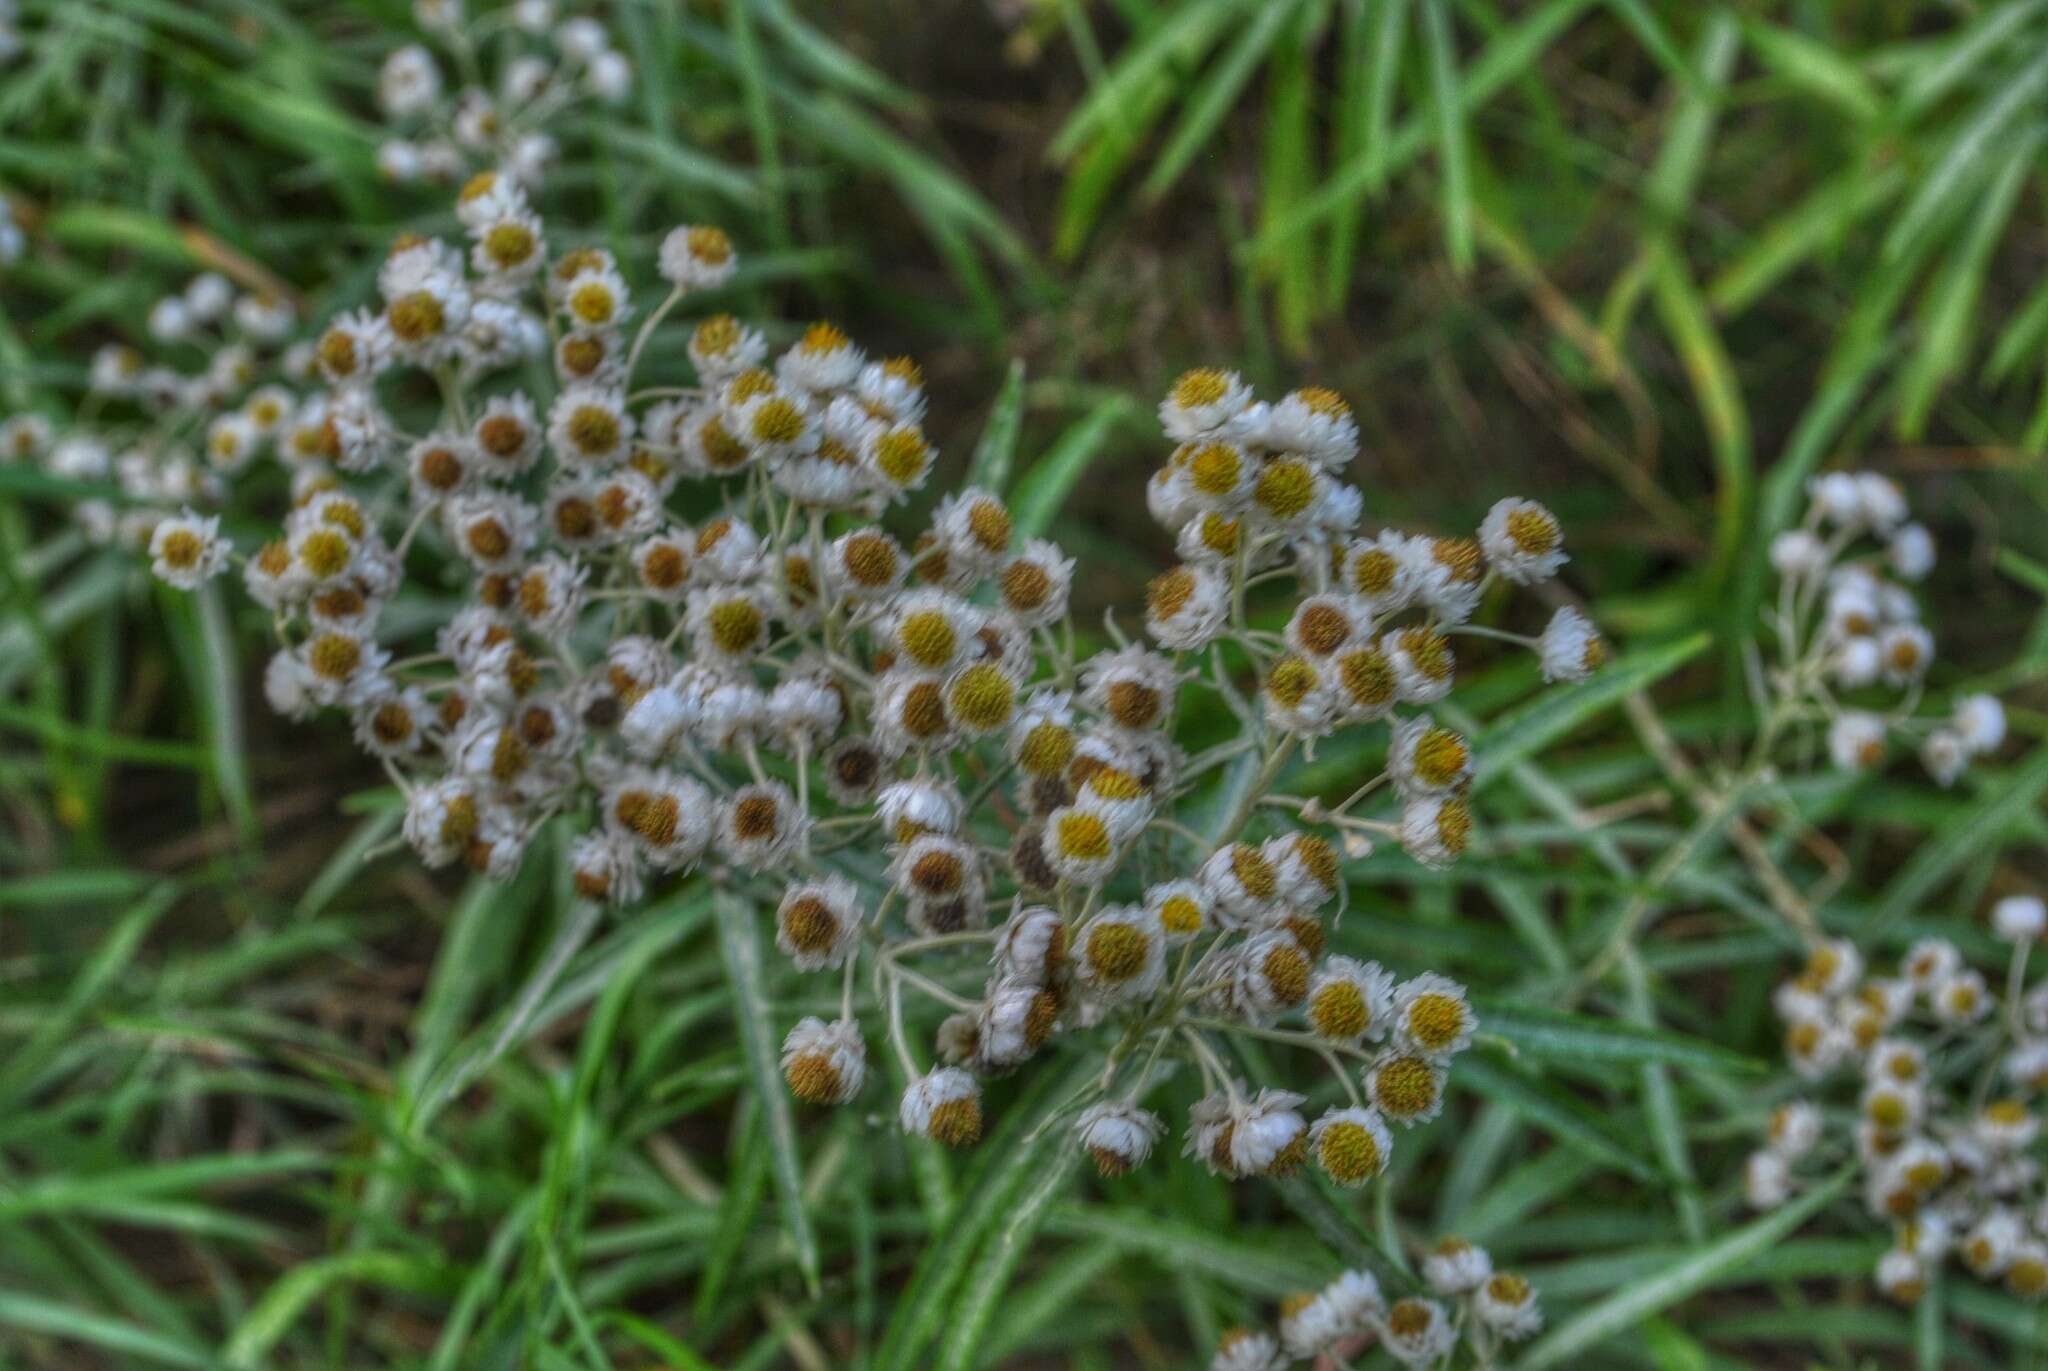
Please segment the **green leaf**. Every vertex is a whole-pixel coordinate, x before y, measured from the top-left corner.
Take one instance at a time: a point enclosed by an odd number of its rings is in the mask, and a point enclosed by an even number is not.
[[[1475,257],[1470,174],[1464,120],[1465,101],[1461,94],[1454,34],[1447,0],[1422,0],[1422,28],[1431,76],[1433,122],[1441,183],[1442,218],[1448,255],[1454,270],[1462,276],[1470,273]]]
[[[1833,47],[1789,29],[1757,20],[1744,21],[1744,33],[1762,64],[1794,84],[1831,103],[1855,121],[1867,123],[1879,119],[1885,111],[1885,101],[1875,84],[1850,60]]]
[[[1133,104],[1145,99],[1145,91],[1156,79],[1165,80],[1193,69],[1247,0],[1193,0],[1174,11],[1171,17],[1125,51],[1105,78],[1094,87],[1052,139],[1047,154],[1056,165],[1071,160],[1098,132],[1122,130],[1134,119]]]
[[[720,943],[735,998],[736,1025],[774,1160],[773,1177],[781,1200],[785,1230],[795,1247],[799,1268],[812,1291],[818,1289],[820,1262],[817,1244],[802,1193],[802,1172],[790,1098],[780,1072],[777,1032],[763,974],[757,911],[739,896],[723,889],[714,892],[712,902],[720,933]]]
[[[1627,1331],[1712,1284],[1720,1276],[1766,1252],[1843,1193],[1854,1174],[1846,1168],[1783,1207],[1688,1254],[1657,1271],[1640,1273],[1606,1298],[1572,1315],[1534,1345],[1516,1362],[1521,1371],[1543,1371],[1549,1367],[1581,1364],[1573,1360],[1606,1340]]]
[[[1083,1059],[1063,1073],[1044,1072],[1010,1108],[998,1129],[978,1144],[965,1198],[953,1207],[945,1225],[931,1236],[899,1298],[874,1359],[878,1371],[923,1371],[926,1349],[954,1316],[960,1284],[972,1266],[974,1254],[1011,1212],[1018,1197],[1042,1171],[1049,1153],[1067,1140],[1047,1124],[1080,1084],[1100,1070],[1100,1059]]]
[[[2010,154],[1980,199],[1962,243],[1951,249],[1926,298],[1920,342],[1902,378],[1897,424],[1901,437],[1917,439],[1924,431],[1929,412],[1940,389],[1964,368],[1969,353],[1979,300],[1994,253],[2026,183],[2042,135],[2037,129],[2015,140]]]
[[[2048,53],[2042,53],[2002,83],[1955,135],[1937,162],[1926,175],[1885,238],[1882,251],[1896,271],[1903,256],[1959,205],[1971,198],[1971,189],[1993,172],[1988,159],[2004,145],[2003,136],[2023,113],[2036,106],[2044,85],[2048,85]]]
[[[1731,573],[1747,538],[1755,470],[1748,413],[1729,353],[1687,270],[1675,250],[1663,249],[1653,279],[1653,299],[1692,386],[1716,467],[1715,501],[1717,510],[1712,583],[1721,585]]]
[[[1219,124],[1231,111],[1256,68],[1283,28],[1302,7],[1303,0],[1267,0],[1220,60],[1196,82],[1194,94],[1140,189],[1145,199],[1156,202],[1169,192],[1193,159],[1207,149]]]
[[[1904,170],[1895,163],[1874,168],[1859,166],[1831,181],[1823,183],[1754,234],[1744,252],[1717,273],[1705,289],[1711,309],[1723,315],[1739,315],[1772,291],[1782,278],[1800,264],[1835,243],[1865,217],[1898,194],[1907,182]]]
[[[1765,1071],[1766,1063],[1708,1041],[1667,1030],[1545,1009],[1490,997],[1474,997],[1482,1031],[1509,1040],[1521,1055],[1540,1060],[1591,1063],[1661,1063],[1707,1070],[1753,1074]]]
[[[372,1250],[347,1253],[299,1263],[272,1284],[238,1324],[223,1350],[226,1364],[237,1371],[256,1371],[270,1364],[268,1356],[313,1301],[338,1283],[361,1282],[418,1292],[439,1291],[451,1284],[449,1268],[398,1253]]]
[[[1515,762],[1532,755],[1633,692],[1647,689],[1698,656],[1708,646],[1712,636],[1703,630],[1677,641],[1624,654],[1584,681],[1542,693],[1527,704],[1498,718],[1474,741],[1475,789],[1498,777]]]
[[[1628,1149],[1599,1115],[1555,1086],[1508,1067],[1498,1066],[1468,1051],[1451,1073],[1451,1083],[1516,1111],[1556,1140],[1640,1181],[1653,1182],[1658,1179],[1657,1169]]]
[[[966,483],[1002,496],[1007,488],[1014,465],[1022,425],[1025,397],[1025,363],[1020,359],[1011,359],[1003,386],[992,407],[969,464]]]
[[[2020,819],[2030,813],[2048,787],[2048,747],[2035,747],[2020,765],[2002,776],[1987,777],[1985,787],[1968,809],[1954,816],[1940,833],[1917,849],[1888,884],[1863,926],[1870,935],[1881,934],[1942,888],[1963,865],[2001,839]]]
[[[987,1328],[1051,1206],[1067,1185],[1077,1152],[1061,1138],[1053,1143],[1057,1155],[1041,1161],[1029,1184],[1012,1197],[1007,1213],[986,1241],[949,1316],[947,1333],[937,1364],[941,1371],[971,1371],[978,1364]]]
[[[1023,475],[1009,501],[1015,538],[1019,541],[1042,536],[1089,465],[1101,452],[1117,425],[1131,413],[1131,402],[1117,395],[1099,401],[1091,411],[1064,431],[1049,450]]]
[[[0,1326],[80,1343],[123,1356],[139,1358],[162,1365],[210,1371],[219,1364],[207,1349],[130,1322],[22,1292],[0,1292]]]

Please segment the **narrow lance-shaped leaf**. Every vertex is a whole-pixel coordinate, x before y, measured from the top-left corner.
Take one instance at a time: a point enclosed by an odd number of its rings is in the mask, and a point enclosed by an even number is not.
[[[802,1193],[802,1173],[789,1094],[781,1077],[777,1041],[763,971],[755,910],[737,895],[721,890],[712,898],[729,979],[734,990],[736,1028],[762,1113],[764,1128],[774,1161],[773,1176],[781,1200],[785,1230],[795,1247],[799,1267],[812,1290],[818,1287],[820,1262],[816,1240]]]
[[[1542,1371],[1559,1365],[1577,1365],[1577,1356],[1702,1290],[1718,1278],[1771,1248],[1836,1198],[1852,1180],[1853,1172],[1846,1168],[1788,1204],[1657,1271],[1639,1274],[1609,1297],[1575,1314],[1530,1348],[1516,1364],[1524,1371]]]

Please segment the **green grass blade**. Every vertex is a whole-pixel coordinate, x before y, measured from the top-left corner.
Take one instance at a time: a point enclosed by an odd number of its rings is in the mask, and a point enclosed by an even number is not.
[[[1968,808],[1954,815],[1940,832],[1916,850],[1889,883],[1863,927],[1869,937],[1881,934],[1942,888],[1972,858],[1992,847],[2036,806],[2048,788],[2048,747],[2036,747],[2019,765],[2005,775],[1987,777],[1984,788]]]
[[[1647,1184],[1658,1179],[1657,1169],[1628,1148],[1600,1117],[1575,1098],[1544,1081],[1471,1053],[1460,1059],[1451,1077],[1452,1083],[1523,1115],[1529,1122],[1563,1144]]]
[[[1461,276],[1470,274],[1475,259],[1471,183],[1464,115],[1467,104],[1463,95],[1448,0],[1422,0],[1422,30],[1431,76],[1433,126],[1438,156],[1441,214],[1448,256],[1454,270]]]
[[[1008,487],[1021,431],[1025,399],[1025,365],[1021,359],[1011,359],[1004,384],[992,407],[969,463],[966,484],[984,489],[1001,497]]]
[[[1979,184],[1993,174],[1992,156],[2004,147],[2004,136],[2021,116],[2036,105],[2048,78],[2048,53],[2042,53],[2001,84],[1955,135],[1924,178],[1884,240],[1883,254],[1896,271],[1902,258],[1939,224],[1947,220]]]
[[[988,1326],[1052,1204],[1066,1187],[1076,1154],[1063,1137],[1055,1141],[1056,1155],[1042,1160],[1030,1182],[1011,1199],[1008,1211],[989,1237],[968,1276],[949,1319],[948,1331],[937,1362],[940,1371],[970,1371],[983,1363],[980,1357]]]
[[[1634,691],[1648,689],[1705,651],[1712,637],[1702,630],[1678,641],[1623,654],[1585,681],[1543,692],[1530,702],[1495,719],[1475,741],[1475,788],[1491,781],[1517,761],[1533,755]]]
[[[1230,112],[1261,61],[1287,24],[1303,6],[1304,0],[1267,0],[1218,62],[1205,72],[1140,188],[1142,197],[1155,203],[1166,195],[1197,156],[1207,150],[1220,124]]]
[[[817,1241],[802,1193],[803,1176],[790,1098],[780,1072],[779,1033],[774,1022],[762,964],[757,910],[737,896],[722,890],[713,895],[712,904],[719,931],[721,948],[734,994],[736,1027],[762,1116],[764,1131],[774,1159],[773,1176],[781,1203],[785,1232],[795,1247],[799,1269],[814,1293],[819,1283],[820,1260]]]
[[[2007,159],[1981,197],[1960,244],[1950,250],[1924,301],[1920,342],[1902,375],[1895,425],[1901,437],[1914,441],[1924,433],[1929,413],[1940,390],[1966,366],[1977,319],[1978,304],[1993,257],[2028,179],[2042,137],[2038,129],[2016,140]]]
[[[1553,1366],[1581,1364],[1574,1359],[1611,1337],[1621,1334],[1707,1287],[1720,1276],[1769,1250],[1841,1194],[1854,1175],[1846,1169],[1780,1208],[1653,1273],[1639,1273],[1615,1293],[1565,1320],[1530,1348],[1516,1363],[1524,1371],[1544,1371]]]
[[[1703,1039],[1664,1029],[1551,1010],[1497,997],[1474,997],[1482,1029],[1512,1042],[1520,1055],[1529,1059],[1594,1064],[1661,1063],[1704,1070],[1757,1074],[1767,1069],[1764,1062]]]
[[[1116,426],[1132,415],[1131,403],[1118,395],[1098,401],[1091,411],[1064,431],[1049,449],[1021,477],[1009,502],[1015,536],[1020,541],[1041,536],[1050,528],[1062,505],[1091,463],[1103,452]]]

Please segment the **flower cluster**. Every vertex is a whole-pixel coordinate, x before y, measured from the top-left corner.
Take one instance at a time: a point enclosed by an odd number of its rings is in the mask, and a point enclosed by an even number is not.
[[[2001,1280],[2013,1294],[2034,1301],[2048,1294],[2048,1199],[2036,1153],[2048,1080],[2048,981],[2027,988],[2028,951],[2048,932],[2048,907],[2035,895],[2013,895],[1998,901],[1991,915],[1996,936],[2012,945],[2002,1006],[1993,988],[1950,941],[1930,937],[1912,945],[1892,977],[1871,976],[1853,943],[1832,939],[1817,944],[1800,976],[1779,986],[1774,1003],[1785,1024],[1785,1052],[1795,1072],[1818,1087],[1841,1077],[1854,1096],[1837,1117],[1807,1098],[1784,1103],[1770,1117],[1767,1144],[1747,1159],[1746,1188],[1750,1203],[1764,1209],[1783,1203],[1803,1184],[1800,1168],[1854,1154],[1869,1214],[1893,1227],[1894,1245],[1877,1264],[1876,1281],[1888,1296],[1905,1304],[1918,1300],[1942,1261],[1951,1256],[1980,1280]],[[1829,1139],[1838,1117],[1846,1138]]]
[[[1061,1032],[1105,1028],[1105,1069],[1067,1108],[1075,1138],[1106,1175],[1140,1164],[1165,1130],[1141,1099],[1172,1064],[1190,1060],[1208,1084],[1185,1128],[1185,1150],[1224,1176],[1286,1175],[1312,1158],[1339,1184],[1362,1185],[1387,1165],[1390,1129],[1433,1119],[1477,1021],[1461,985],[1325,953],[1324,914],[1345,898],[1344,860],[1389,839],[1428,864],[1455,859],[1471,839],[1469,741],[1422,711],[1453,689],[1455,637],[1508,639],[1537,653],[1552,679],[1583,677],[1605,652],[1583,615],[1563,609],[1537,639],[1469,623],[1492,587],[1550,579],[1565,560],[1558,521],[1533,501],[1502,500],[1472,538],[1356,534],[1362,499],[1339,475],[1357,454],[1356,424],[1338,396],[1310,389],[1263,404],[1230,372],[1184,376],[1160,410],[1177,449],[1150,490],[1184,559],[1147,588],[1148,646],[1122,639],[1084,654],[1068,607],[1075,563],[984,488],[946,492],[908,540],[879,521],[924,488],[935,464],[921,371],[910,360],[870,358],[837,327],[814,323],[773,351],[765,331],[713,312],[680,327],[689,383],[639,381],[641,355],[663,320],[735,271],[734,245],[717,228],[677,227],[657,254],[666,297],[644,310],[610,252],[585,246],[549,254],[546,230],[515,177],[486,171],[457,196],[467,246],[403,237],[377,272],[378,305],[333,316],[310,351],[323,383],[283,419],[294,504],[279,535],[244,560],[243,578],[282,636],[264,684],[283,714],[341,710],[405,798],[403,835],[424,861],[509,877],[544,824],[569,823],[576,891],[617,906],[697,869],[774,907],[777,944],[799,970],[841,974],[840,1015],[796,1023],[783,1048],[792,1092],[821,1105],[853,1099],[868,1073],[854,990],[864,965],[907,1086],[898,1111],[905,1131],[959,1145],[981,1134],[981,1078],[1017,1069]],[[1385,764],[1334,807],[1279,788],[1294,755],[1358,725],[1384,726]],[[1225,1054],[1235,1034],[1293,1044],[1331,1067],[1344,1099],[1311,1121],[1302,1092],[1244,1082]],[[384,616],[416,565],[436,555],[467,578],[461,604],[425,643]],[[165,579],[191,585],[230,558],[210,523],[176,519],[157,540]],[[1205,692],[1238,722],[1226,740],[1190,757],[1177,739],[1186,693]],[[949,1008],[927,1070],[904,1029],[903,1000],[915,995]],[[408,406],[430,393],[439,413],[408,429]],[[988,970],[978,995],[959,987],[977,957]]]
[[[1356,1270],[1345,1272],[1319,1292],[1298,1294],[1283,1302],[1275,1333],[1236,1328],[1225,1333],[1210,1363],[1210,1371],[1280,1371],[1300,1360],[1324,1357],[1357,1360],[1376,1340],[1399,1364],[1415,1367],[1442,1366],[1465,1343],[1476,1366],[1494,1366],[1503,1345],[1530,1337],[1542,1327],[1542,1317],[1534,1288],[1523,1276],[1495,1270],[1488,1252],[1458,1238],[1445,1238],[1423,1256],[1423,1275],[1430,1293],[1387,1301],[1372,1274]]]
[[[2003,709],[1995,698],[1979,694],[1960,700],[1946,720],[1916,718],[1924,677],[1935,656],[1935,643],[1906,584],[1924,578],[1935,564],[1935,545],[1926,527],[1910,521],[1905,496],[1891,480],[1875,473],[1833,472],[1814,478],[1803,524],[1776,537],[1769,554],[1781,588],[1771,625],[1780,645],[1780,662],[1774,682],[1781,707],[1772,717],[1788,722],[1804,719],[1825,726],[1827,750],[1836,767],[1849,771],[1880,768],[1894,739],[1917,739],[1924,767],[1943,787],[1952,784],[1974,757],[1997,750],[2006,733]]]
[[[114,486],[120,499],[93,497],[78,501],[73,514],[90,540],[152,550],[159,574],[188,590],[225,565],[212,521],[187,513],[176,526],[200,534],[197,545],[176,536],[170,556],[157,555],[151,544],[174,509],[217,504],[232,478],[284,441],[296,400],[289,386],[261,380],[280,366],[278,351],[297,329],[296,311],[278,292],[237,290],[225,277],[209,271],[154,304],[147,319],[148,351],[126,344],[106,344],[92,358],[86,401],[76,423],[62,433],[41,413],[24,412],[0,421],[0,463],[33,462],[48,474],[66,481]]]
[[[515,0],[481,14],[470,15],[463,0],[414,0],[415,19],[423,33],[444,50],[439,54],[420,42],[392,51],[380,69],[376,101],[392,132],[376,153],[379,168],[394,181],[456,183],[480,169],[496,169],[532,189],[561,152],[550,126],[578,102],[591,99],[615,105],[630,93],[633,69],[600,20],[586,16],[563,17],[555,0]],[[447,70],[458,73],[460,84],[450,93]]]

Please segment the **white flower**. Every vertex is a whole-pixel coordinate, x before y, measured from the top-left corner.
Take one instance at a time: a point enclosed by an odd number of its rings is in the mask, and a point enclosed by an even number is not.
[[[795,1096],[812,1104],[842,1104],[857,1096],[865,1080],[866,1054],[857,1026],[847,1019],[828,1023],[816,1017],[807,1017],[799,1021],[785,1038],[781,1061],[784,1076]]]
[[[729,237],[719,228],[687,225],[672,230],[663,241],[659,254],[658,269],[663,278],[682,290],[703,290],[721,285],[730,279],[737,266],[737,255]]]
[[[1281,1371],[1287,1363],[1273,1337],[1265,1333],[1242,1328],[1234,1328],[1224,1333],[1208,1366],[1208,1371]]]
[[[1543,679],[1552,682],[1572,682],[1584,679],[1605,662],[1607,654],[1606,644],[1587,617],[1575,607],[1566,605],[1556,611],[1541,635],[1538,652]]]
[[[1777,1208],[1790,1198],[1794,1188],[1788,1160],[1781,1153],[1768,1149],[1751,1153],[1745,1164],[1744,1175],[1745,1199],[1751,1208],[1762,1210]]]
[[[631,90],[632,69],[627,59],[615,50],[608,49],[590,58],[586,73],[586,78],[594,95],[602,101],[612,104],[620,103]]]
[[[1512,496],[1495,503],[1479,527],[1479,541],[1490,565],[1503,577],[1519,584],[1529,584],[1551,579],[1568,558],[1563,549],[1562,531],[1554,515],[1539,503]]]
[[[1446,1238],[1438,1243],[1423,1260],[1424,1275],[1434,1293],[1445,1297],[1461,1295],[1474,1291],[1494,1273],[1490,1256],[1483,1248],[1456,1238]]]
[[[1513,1273],[1496,1273],[1480,1286],[1475,1294],[1473,1308],[1479,1319],[1507,1339],[1520,1340],[1534,1335],[1541,1328],[1543,1320],[1534,1290],[1527,1280]]]
[[[1772,1115],[1768,1129],[1769,1148],[1789,1162],[1795,1161],[1809,1153],[1821,1138],[1822,1118],[1817,1107],[1808,1101],[1796,1100],[1780,1106]]]
[[[1862,494],[1855,473],[1829,472],[1813,477],[1808,484],[1810,497],[1824,520],[1839,527],[1857,523],[1865,516]]]
[[[1952,1026],[1975,1022],[1983,1018],[1992,1010],[1993,1004],[1982,975],[1973,969],[1964,968],[1950,974],[1933,987],[1929,1002],[1938,1020]]]
[[[1264,410],[1256,431],[1249,436],[1268,450],[1298,455],[1329,471],[1341,470],[1355,458],[1359,449],[1358,425],[1345,401],[1336,392],[1319,387],[1295,390]]]
[[[2001,703],[1996,697],[1986,694],[1975,694],[1958,701],[1953,716],[1954,726],[1971,753],[1982,754],[1994,751],[2003,743],[2006,730],[2005,712]]]
[[[721,851],[736,864],[756,872],[774,869],[801,848],[810,818],[798,808],[794,794],[782,782],[772,781],[752,783],[735,791],[730,803],[720,811],[717,839]]]
[[[1848,771],[1867,770],[1881,765],[1884,759],[1886,730],[1883,720],[1877,716],[1863,711],[1847,710],[1837,715],[1828,727],[1827,740],[1830,755],[1836,768]]]
[[[575,888],[583,898],[623,906],[637,902],[644,892],[644,882],[637,853],[631,842],[619,834],[599,829],[582,834],[571,848],[570,862]]]
[[[1156,918],[1141,906],[1113,905],[1104,908],[1078,929],[1073,938],[1073,961],[1077,980],[1098,998],[1121,1001],[1147,998],[1156,992],[1165,978],[1165,938]]]
[[[377,100],[387,116],[396,119],[410,118],[429,109],[439,100],[441,93],[441,77],[429,51],[419,44],[410,44],[391,53],[380,71]]]
[[[1393,672],[1397,696],[1405,702],[1417,704],[1433,703],[1446,697],[1455,683],[1455,659],[1446,638],[1429,626],[1419,626],[1387,634],[1380,643]]]
[[[1999,900],[1993,908],[1992,920],[1994,929],[2000,939],[2011,942],[2031,941],[2040,938],[2048,925],[2048,907],[2040,897],[2031,895],[2013,895]]]
[[[1402,811],[1400,841],[1410,856],[1425,866],[1444,866],[1457,859],[1469,843],[1472,817],[1464,799],[1453,796],[1415,796],[1408,799]]]
[[[1908,523],[1897,529],[1892,535],[1886,550],[1886,556],[1895,574],[1907,581],[1920,581],[1932,570],[1936,559],[1936,550],[1932,536],[1925,527],[1917,523]]]
[[[160,520],[151,535],[148,549],[154,574],[168,584],[183,590],[193,590],[225,569],[230,549],[219,533],[217,517],[202,517],[188,509],[177,515]]]
[[[1223,631],[1228,621],[1229,591],[1227,580],[1212,567],[1198,563],[1184,563],[1154,578],[1146,588],[1146,628],[1149,635],[1163,647],[1176,650],[1196,650],[1208,645]]]
[[[1288,1165],[1288,1151],[1306,1136],[1307,1126],[1297,1109],[1305,1097],[1285,1090],[1263,1088],[1239,1112],[1229,1139],[1229,1158],[1238,1174],[1262,1174],[1278,1166]]]
[[[1440,795],[1461,792],[1471,780],[1473,760],[1471,750],[1461,734],[1435,724],[1427,715],[1417,715],[1393,721],[1387,768],[1403,795]]]
[[[1409,1366],[1424,1367],[1432,1365],[1447,1355],[1456,1346],[1457,1334],[1441,1306],[1432,1300],[1410,1297],[1398,1301],[1389,1308],[1380,1325],[1382,1338],[1388,1352],[1397,1360]]]
[[[1925,1292],[1927,1284],[1927,1267],[1921,1258],[1908,1251],[1891,1248],[1879,1259],[1874,1275],[1874,1280],[1880,1290],[1889,1298],[1899,1303],[1910,1304],[1917,1302]]]
[[[846,878],[833,873],[820,880],[793,885],[785,893],[777,909],[777,946],[802,972],[839,967],[855,952],[862,932],[862,913],[858,888]]]
[[[1478,1025],[1462,985],[1430,971],[1401,984],[1395,991],[1390,1015],[1395,1046],[1426,1056],[1445,1059],[1467,1048]]]
[[[1081,1145],[1095,1162],[1099,1173],[1105,1177],[1120,1176],[1144,1163],[1165,1128],[1157,1115],[1127,1102],[1106,1100],[1083,1111],[1076,1122],[1076,1133]]]
[[[1944,727],[1933,730],[1923,742],[1919,752],[1922,764],[1932,779],[1943,788],[1951,786],[1967,768],[1971,754],[1961,735],[1953,729]]]
[[[1183,373],[1159,407],[1160,420],[1167,436],[1177,442],[1195,442],[1223,432],[1243,416],[1252,400],[1252,390],[1235,373],[1213,368],[1203,368]]]
[[[1054,624],[1066,617],[1075,561],[1049,540],[1033,539],[1001,565],[993,577],[1001,604],[1027,629]]]
[[[979,1139],[982,1126],[979,1085],[966,1071],[944,1066],[910,1083],[901,1101],[898,1118],[905,1134],[930,1138],[950,1146],[965,1146]]]
[[[1856,475],[1857,497],[1863,519],[1878,533],[1886,535],[1906,519],[1908,510],[1903,494],[1895,482],[1875,472],[1863,472]]]
[[[639,852],[657,869],[671,872],[695,863],[709,844],[714,804],[710,793],[695,780],[650,769],[628,768],[612,781],[604,790],[604,822],[632,841]]]
[[[1793,529],[1781,533],[1774,538],[1770,551],[1771,564],[1780,575],[1789,578],[1803,578],[1817,575],[1826,565],[1827,558],[1825,545],[1817,535],[1807,529]]]

